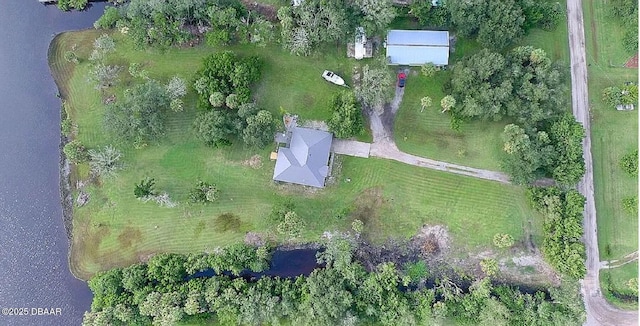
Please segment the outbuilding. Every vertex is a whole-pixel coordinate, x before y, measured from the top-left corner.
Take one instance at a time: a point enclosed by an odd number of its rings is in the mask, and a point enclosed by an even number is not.
[[[432,63],[437,66],[444,66],[448,65],[449,53],[449,31],[413,30],[390,30],[387,35],[386,42],[386,56],[389,65],[397,65],[420,66],[428,63]]]

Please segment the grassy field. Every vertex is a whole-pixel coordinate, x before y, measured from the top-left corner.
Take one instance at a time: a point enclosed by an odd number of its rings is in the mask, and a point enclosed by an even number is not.
[[[464,123],[460,132],[453,131],[450,127],[450,115],[440,113],[440,101],[445,95],[442,89],[443,84],[449,79],[450,71],[441,71],[431,78],[424,77],[419,72],[419,68],[414,68],[408,78],[404,96],[395,124],[395,139],[399,148],[406,152],[434,159],[485,169],[500,170],[499,162],[503,144],[500,135],[508,122],[486,122],[474,121]],[[518,45],[530,45],[544,49],[554,61],[560,61],[569,74],[569,64],[567,30],[566,18],[563,17],[555,30],[550,32],[534,29],[520,41]],[[473,54],[481,48],[476,42],[458,38],[455,49],[450,58],[451,64],[465,56]],[[432,98],[434,104],[431,108],[421,111],[420,99],[426,95]],[[397,22],[399,27],[412,27],[409,22]],[[567,97],[570,104],[570,93]],[[567,79],[567,86],[571,81]]]
[[[638,111],[619,112],[603,103],[601,99],[602,89],[611,86],[619,86],[628,81],[637,81],[638,69],[621,68],[632,55],[623,50],[621,41],[623,33],[616,21],[607,15],[605,3],[593,0],[584,1],[585,31],[589,69],[589,98],[592,114],[592,150],[594,161],[594,175],[600,256],[601,260],[621,259],[625,255],[638,250],[638,217],[623,210],[621,201],[625,197],[638,194],[638,179],[626,174],[619,166],[621,156],[638,147]],[[638,276],[638,264],[636,262],[620,268],[605,272],[601,278],[604,292],[610,299],[613,295],[608,292],[607,282],[611,282],[614,288],[622,289],[627,279]],[[611,300],[615,304],[629,307],[618,300]],[[637,309],[637,302],[632,308]]]
[[[246,232],[255,231],[271,237],[273,228],[265,219],[274,203],[290,197],[307,224],[302,241],[315,241],[325,230],[348,229],[353,218],[364,219],[366,236],[374,240],[412,236],[424,223],[448,225],[454,248],[469,251],[490,247],[493,234],[500,232],[512,234],[516,239],[522,239],[524,226],[534,217],[520,188],[413,167],[391,161],[345,157],[338,160],[337,181],[323,190],[311,191],[293,186],[275,185],[271,180],[274,163],[267,159],[272,148],[258,150],[238,145],[220,149],[208,148],[197,141],[191,131],[191,124],[195,116],[194,95],[189,93],[184,112],[170,114],[166,138],[160,143],[140,149],[123,149],[125,168],[116,177],[85,189],[91,196],[90,203],[74,211],[74,238],[71,257],[71,268],[78,277],[87,278],[98,271],[135,262],[157,252],[189,252],[206,250],[242,240]],[[264,77],[254,92],[259,105],[276,113],[282,107],[307,119],[325,119],[328,114],[325,104],[338,89],[324,82],[319,76],[322,69],[328,66],[348,77],[351,71],[350,63],[339,50],[334,56],[304,58],[292,56],[273,46],[262,49],[239,46],[229,48],[240,53],[256,53],[265,60]],[[86,80],[88,64],[82,61],[77,67],[63,61],[62,54],[77,43],[80,58],[87,58],[92,40],[100,34],[94,31],[64,33],[56,38],[52,51],[52,66],[62,86],[61,93],[68,99],[67,110],[78,126],[78,138],[91,149],[109,143],[102,130],[101,118],[104,107],[100,95]],[[164,53],[153,51],[135,51],[115,34],[118,51],[110,60],[123,65],[132,62],[142,62],[153,78],[164,81],[176,73],[189,80],[205,55],[215,50],[210,48],[172,49]],[[175,208],[165,208],[135,200],[132,186],[144,177],[155,177],[158,190],[168,192],[180,205]],[[198,179],[215,182],[221,190],[221,198],[210,206],[187,203],[188,192]],[[237,228],[223,232],[215,219],[223,213],[232,213],[239,221]],[[75,179],[86,178],[87,166],[79,166],[73,173]],[[261,158],[262,165],[254,168],[245,163],[255,154]],[[116,93],[120,94],[129,81],[124,78]],[[534,220],[533,236],[540,234],[539,225]]]

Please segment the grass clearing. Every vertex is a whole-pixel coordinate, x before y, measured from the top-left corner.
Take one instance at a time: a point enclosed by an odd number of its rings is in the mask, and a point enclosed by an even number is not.
[[[628,280],[638,277],[638,261],[623,266],[611,269],[602,269],[600,275],[603,293],[607,300],[617,306],[632,310],[636,310],[638,306],[637,299],[634,302],[632,298],[633,294],[631,293],[627,284]]]
[[[638,194],[638,179],[626,174],[619,166],[619,161],[622,156],[638,147],[638,117],[637,108],[633,111],[617,111],[602,102],[601,95],[604,88],[611,86],[619,86],[628,81],[638,81],[638,69],[621,68],[632,55],[625,52],[622,46],[622,30],[618,23],[608,15],[606,3],[589,0],[583,3],[589,79],[589,99],[592,117],[592,147],[594,171],[595,195],[597,214],[600,260],[611,260],[618,259],[638,249],[638,217],[625,211],[622,206],[622,198]],[[619,290],[630,277],[638,275],[637,263],[609,271],[602,270],[601,284],[611,302],[619,307],[637,309],[637,300],[634,306],[617,300],[608,292],[606,278],[610,277],[611,283]]]
[[[500,135],[508,121],[493,122],[471,121],[464,123],[460,132],[450,129],[450,115],[441,113],[440,102],[445,95],[443,86],[450,77],[450,71],[439,71],[434,77],[428,78],[422,75],[419,67],[414,67],[408,77],[403,100],[396,119],[394,136],[398,148],[405,152],[433,159],[484,169],[501,170],[500,163],[503,144]],[[565,69],[568,88],[570,85],[568,37],[566,17],[562,16],[556,29],[552,31],[533,29],[517,45],[529,45],[544,49],[552,60],[558,61]],[[450,59],[452,64],[466,56],[474,54],[482,48],[474,40],[458,39]],[[432,98],[433,106],[421,111],[420,99],[426,95]],[[400,20],[398,26],[411,27],[410,23]],[[567,92],[567,111],[570,111],[570,93]]]
[[[521,188],[410,166],[387,160],[340,157],[337,182],[323,190],[310,191],[300,187],[274,184],[271,180],[274,164],[268,157],[271,148],[260,150],[245,147],[240,144],[218,149],[208,148],[196,140],[190,128],[196,113],[194,106],[195,98],[191,90],[185,102],[185,112],[169,114],[166,138],[158,143],[139,149],[123,149],[125,168],[115,178],[104,180],[100,186],[90,185],[83,189],[91,195],[90,203],[74,211],[74,236],[70,262],[72,271],[84,280],[98,271],[143,260],[158,252],[179,252],[210,251],[217,247],[243,240],[246,232],[251,231],[274,237],[273,228],[265,219],[274,203],[291,197],[306,224],[301,241],[314,241],[326,230],[349,230],[352,219],[358,216],[365,219],[365,235],[376,241],[394,237],[406,238],[415,234],[423,224],[443,224],[448,226],[455,249],[467,251],[490,247],[495,232],[508,233],[522,240],[525,227],[534,219]],[[265,60],[263,77],[253,92],[260,106],[279,114],[279,107],[298,114],[304,119],[324,119],[329,115],[324,102],[341,89],[322,81],[320,74],[327,66],[349,78],[352,66],[341,49],[332,56],[306,58],[292,56],[276,47],[256,48],[249,46],[235,46],[227,48],[245,54],[255,53]],[[52,49],[52,67],[68,101],[67,110],[79,129],[77,136],[90,149],[110,143],[102,131],[103,106],[100,94],[86,81],[88,62],[82,62],[75,67],[63,61],[62,54],[74,44],[78,44],[80,58],[87,58],[92,41],[100,32],[90,31],[63,34],[55,39]],[[205,55],[214,51],[210,48],[170,49],[163,53],[153,50],[137,51],[115,34],[118,52],[110,59],[118,63],[141,62],[152,77],[164,81],[176,73],[189,80]],[[145,177],[156,178],[156,190],[168,192],[179,205],[175,208],[160,207],[151,202],[145,203],[133,198],[133,186]],[[213,205],[188,204],[188,193],[198,179],[215,183],[221,191],[219,199]],[[79,166],[72,175],[76,180],[87,175],[87,166]],[[250,166],[245,162],[255,155],[261,157],[262,165]],[[117,97],[130,82],[125,78],[115,91]],[[538,237],[541,227],[534,221],[533,235]]]

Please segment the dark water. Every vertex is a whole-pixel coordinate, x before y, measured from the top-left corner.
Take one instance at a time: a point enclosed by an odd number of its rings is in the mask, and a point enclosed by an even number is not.
[[[316,257],[317,249],[298,249],[296,250],[281,250],[275,251],[272,257],[269,269],[259,273],[246,270],[240,273],[240,276],[252,280],[256,280],[263,276],[290,278],[296,277],[301,275],[308,276],[314,269],[318,268]],[[216,275],[214,270],[211,269],[193,274],[188,278],[211,277]],[[223,272],[224,275],[233,276],[229,273]]]
[[[45,7],[34,0],[0,0],[0,309],[0,325],[79,325],[84,311],[89,309],[92,295],[85,283],[75,279],[68,270],[67,257],[68,244],[62,221],[59,188],[59,101],[56,97],[56,87],[50,75],[47,63],[47,50],[53,34],[63,31],[90,27],[103,11],[104,4],[95,4],[88,11],[79,13],[62,13],[52,6]],[[60,316],[32,316],[38,312],[37,308],[60,308]],[[8,311],[3,308],[27,308],[10,312],[26,312],[29,316],[5,316]]]

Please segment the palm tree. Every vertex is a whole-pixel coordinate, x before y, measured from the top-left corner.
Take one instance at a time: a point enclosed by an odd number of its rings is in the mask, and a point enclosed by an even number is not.
[[[421,111],[419,112],[423,112],[425,108],[428,108],[432,106],[432,100],[430,97],[426,96],[422,98],[421,99]]]

